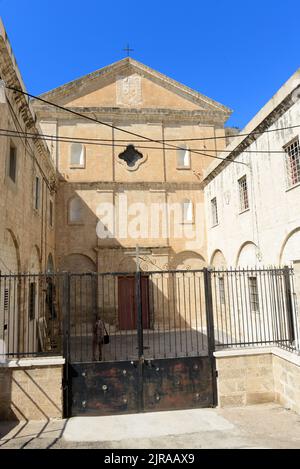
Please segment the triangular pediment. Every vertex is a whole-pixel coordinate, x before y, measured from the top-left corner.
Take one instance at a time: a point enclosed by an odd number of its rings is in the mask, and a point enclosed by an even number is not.
[[[131,58],[127,58],[113,64],[45,93],[41,97],[57,104],[70,107],[87,108],[146,108],[183,110],[194,111],[200,110],[213,112],[223,115],[225,119],[231,114],[231,110],[219,103],[154,70]]]

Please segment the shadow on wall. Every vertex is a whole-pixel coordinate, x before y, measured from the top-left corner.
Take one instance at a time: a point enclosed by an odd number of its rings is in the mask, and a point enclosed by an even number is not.
[[[54,418],[62,418],[62,391],[61,387],[62,379],[62,366],[24,368],[20,366],[13,367],[1,366],[0,371],[1,378],[0,383],[1,402],[0,407],[0,419],[6,421],[21,421],[35,420],[48,421]]]

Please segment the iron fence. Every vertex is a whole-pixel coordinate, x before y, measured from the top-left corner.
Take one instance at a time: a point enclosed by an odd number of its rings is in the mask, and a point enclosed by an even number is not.
[[[4,356],[12,358],[48,355],[60,355],[62,351],[62,336],[61,305],[63,294],[62,276],[49,274],[9,274],[0,276],[0,358]]]
[[[119,272],[111,273],[75,273],[0,275],[0,357],[22,357],[63,354],[73,362],[134,360],[142,356],[146,359],[200,356],[207,356],[213,349],[269,345],[277,345],[296,352],[300,352],[299,314],[293,269],[285,267],[256,269],[155,271],[138,273]],[[109,343],[105,343],[104,335],[109,335]]]
[[[215,328],[215,339],[217,348],[271,345],[277,345],[295,352],[300,351],[299,317],[296,292],[294,282],[294,273],[291,267],[279,268],[244,269],[230,270],[215,270],[211,271],[212,285],[212,294]]]
[[[158,272],[154,271],[140,274],[124,273],[70,274],[70,345],[69,356],[73,362],[98,360],[100,354],[103,361],[133,360],[142,355],[146,358],[163,358],[206,355],[208,351],[207,334],[207,323],[205,303],[205,287],[203,271],[178,271]],[[109,344],[102,344],[100,351],[95,336],[95,325],[97,317],[103,322],[102,333],[108,332]]]

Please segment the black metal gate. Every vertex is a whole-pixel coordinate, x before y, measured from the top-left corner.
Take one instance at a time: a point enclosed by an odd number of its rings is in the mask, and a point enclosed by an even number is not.
[[[294,271],[290,267],[278,268],[266,268],[160,271],[129,273],[86,273],[0,274],[0,359],[60,355],[62,351],[66,360],[64,383],[65,415],[100,415],[141,411],[214,406],[216,402],[216,377],[213,353],[215,348],[257,347],[275,345],[300,354],[300,323]],[[109,344],[101,344],[105,326],[110,338]],[[95,328],[97,317],[101,328]],[[96,335],[95,330],[100,330],[102,335]]]
[[[217,405],[215,364],[213,355],[214,343],[210,273],[207,269],[199,270],[159,271],[128,273],[114,273],[64,274],[64,354],[67,360],[64,385],[65,391],[65,416],[94,415],[103,415],[189,408],[211,407]],[[97,318],[102,326],[103,333],[108,333],[110,343],[99,345],[102,341],[97,328]]]

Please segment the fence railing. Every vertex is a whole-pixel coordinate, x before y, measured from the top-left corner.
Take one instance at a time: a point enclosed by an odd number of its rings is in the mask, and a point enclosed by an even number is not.
[[[224,270],[215,270],[211,271],[212,283],[212,293],[214,316],[216,348],[271,345],[277,345],[295,351],[300,351],[299,319],[296,290],[295,290],[293,269],[286,267],[281,269],[275,268]]]
[[[21,274],[0,275],[0,357],[24,357],[50,355],[60,355],[62,351],[62,337],[61,304],[63,292],[61,275],[43,274]]]
[[[276,345],[300,353],[299,313],[297,302],[297,289],[292,268],[255,269],[158,271],[137,273],[76,273],[0,275],[0,357],[24,357],[63,354],[73,361],[111,361],[136,359],[142,355],[147,359],[207,355],[212,349],[271,345]],[[109,336],[109,343],[103,343],[106,332]]]

